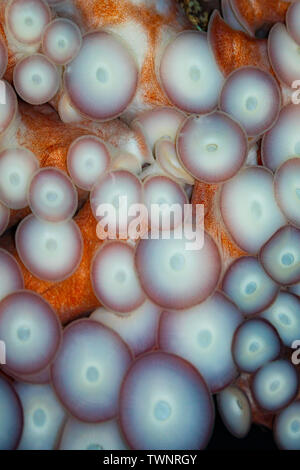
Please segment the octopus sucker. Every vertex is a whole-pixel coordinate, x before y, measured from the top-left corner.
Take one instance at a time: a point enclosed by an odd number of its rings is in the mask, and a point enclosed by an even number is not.
[[[47,367],[48,363],[54,359],[60,345],[62,332],[62,327],[54,311],[51,307],[42,297],[35,293],[23,290],[17,290],[5,297],[1,303],[0,322],[1,337],[7,346],[7,358],[5,369],[9,373],[10,370],[14,373],[27,375],[39,372]]]
[[[112,450],[129,450],[128,446],[119,428],[118,421],[114,419],[99,423],[86,423],[73,418],[69,418],[63,427],[63,431],[59,447],[60,450],[101,450],[104,448],[109,448]]]
[[[40,54],[34,54],[19,61],[14,69],[14,86],[19,96],[28,103],[34,105],[41,105],[51,101],[59,90],[59,76],[58,71],[54,64],[45,56]]]
[[[235,70],[227,79],[226,84],[223,88],[220,98],[220,108],[241,123],[249,136],[255,137],[260,135],[273,126],[278,116],[281,105],[281,93],[275,79],[268,73],[263,71],[257,67],[246,67]]]
[[[214,410],[206,384],[202,378],[196,371],[192,365],[181,358],[172,354],[158,351],[146,354],[135,360],[129,369],[122,386],[120,401],[120,417],[121,427],[130,446],[134,449],[148,447],[152,449],[172,449],[176,440],[176,446],[183,450],[195,447],[200,448],[205,447],[211,433]],[[146,398],[147,405],[143,409],[143,413],[136,413],[135,403]],[[185,432],[180,433],[180,438],[177,437],[177,424],[181,423]],[[190,405],[190,410],[187,414],[183,405],[188,401]],[[201,426],[196,425],[200,420]],[[168,432],[164,432],[167,426]]]
[[[32,178],[28,190],[28,200],[31,211],[38,217],[50,222],[62,222],[71,219],[77,210],[78,204],[78,195],[75,186],[70,178],[62,171],[51,167],[47,167],[37,171]]]
[[[219,447],[214,437],[222,434],[234,449],[255,447],[249,433],[256,435],[259,449],[266,443],[257,426],[264,428],[280,449],[300,449],[300,392],[299,359],[300,329],[300,176],[299,101],[300,1],[246,0],[1,0],[0,13],[0,450],[149,450],[188,451]]]
[[[52,369],[52,379],[55,392],[66,408],[80,420],[93,423],[105,421],[112,418],[117,414],[118,406],[118,391],[124,376],[132,360],[132,355],[130,349],[115,332],[105,326],[91,320],[83,319],[73,323],[65,329],[62,346],[54,362]],[[77,354],[77,360],[71,362],[67,359],[71,355]],[[78,382],[78,370],[80,370],[80,382]],[[73,387],[74,381],[78,386]]]
[[[281,351],[281,343],[278,334],[273,326],[263,319],[249,319],[248,321],[243,323],[236,331],[232,347],[232,351],[235,362],[240,371],[247,373],[253,373],[265,364],[274,360],[278,357]]]

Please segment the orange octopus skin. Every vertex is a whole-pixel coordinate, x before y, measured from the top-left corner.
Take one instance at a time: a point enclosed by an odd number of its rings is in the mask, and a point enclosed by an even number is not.
[[[48,105],[39,107],[35,107],[19,101],[19,116],[1,140],[0,149],[5,149],[6,146],[23,146],[30,150],[37,156],[41,167],[55,167],[67,172],[67,154],[70,144],[77,138],[82,135],[91,134],[95,135],[103,139],[104,141],[125,152],[134,151],[137,158],[140,159],[146,158],[148,151],[146,143],[140,134],[130,129],[126,124],[119,120],[109,121],[102,124],[89,122],[72,125],[63,123],[53,108]],[[10,226],[14,225],[30,212],[28,209],[17,211],[11,211]],[[78,190],[80,202],[84,201],[88,195],[84,191]]]
[[[41,280],[30,273],[23,264],[17,255],[12,234],[7,234],[2,242],[1,246],[13,254],[21,267],[24,276],[25,288],[40,294],[46,300],[51,304],[63,324],[67,323],[94,310],[100,306],[99,302],[94,295],[90,278],[90,266],[95,253],[102,243],[97,236],[96,231],[97,223],[92,213],[89,202],[86,202],[82,209],[78,213],[74,219],[81,231],[83,239],[83,254],[81,262],[75,273],[66,280],[56,283]]]
[[[208,33],[208,37],[218,65],[221,71],[225,77],[238,68],[244,66],[257,66],[273,74],[273,71],[268,58],[267,45],[267,40],[263,39],[256,39],[252,38],[243,32],[234,30],[225,22],[216,10],[211,17]]]
[[[235,384],[238,387],[244,392],[248,399],[251,408],[252,416],[252,422],[258,425],[272,430],[272,426],[274,419],[275,415],[271,413],[265,413],[265,411],[259,409],[259,408],[255,402],[253,396],[251,389],[251,381],[252,375],[242,373],[237,380]]]
[[[209,233],[220,248],[223,261],[223,270],[234,260],[247,254],[236,245],[227,232],[222,221],[219,206],[219,185],[210,185],[196,181],[192,197],[192,203],[194,206],[198,204],[203,204],[205,209],[205,230]]]
[[[231,0],[232,7],[239,21],[245,28],[248,31],[254,36],[263,27],[267,33],[272,26],[272,25],[278,22],[284,22],[287,10],[291,3],[291,2],[279,0]]]
[[[11,83],[13,80],[13,71],[17,61],[17,56],[9,46],[8,43],[6,36],[5,29],[4,24],[5,26],[5,12],[6,2],[4,2],[6,1],[0,2],[0,38],[2,38],[7,46],[8,50],[8,63],[4,78]]]
[[[133,0],[66,0],[62,4],[52,5],[52,12],[57,11],[64,16],[77,21],[83,33],[102,28],[112,32],[120,36],[132,51],[138,63],[140,74],[138,89],[135,97],[124,117],[129,121],[140,111],[158,106],[170,104],[163,92],[157,78],[155,71],[162,46],[177,33],[185,29],[193,29],[176,1],[162,0],[160,4],[163,11],[156,10],[156,4],[139,4]],[[6,32],[5,23],[5,7],[8,2],[4,1],[0,6],[0,33],[8,46],[9,56],[9,64],[4,78],[11,82],[14,67],[19,59],[25,55],[26,50],[21,50],[19,46],[13,42]],[[59,93],[61,96],[62,88]]]

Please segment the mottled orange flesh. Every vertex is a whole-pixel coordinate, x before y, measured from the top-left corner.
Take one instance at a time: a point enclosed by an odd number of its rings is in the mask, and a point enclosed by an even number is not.
[[[205,216],[205,229],[212,237],[220,248],[224,264],[226,267],[230,262],[239,257],[246,255],[232,240],[226,230],[221,219],[219,208],[219,185],[211,185],[199,182],[196,181],[193,192],[192,201],[193,205],[200,204],[204,204]]]
[[[252,415],[252,419],[253,423],[263,426],[272,430],[272,426],[275,415],[271,413],[265,413],[265,411],[259,409],[253,397],[251,389],[251,380],[253,376],[248,374],[242,374],[237,380],[235,384],[238,387],[245,393],[249,401],[251,407]]]
[[[291,3],[286,1],[278,0],[231,0],[232,6],[239,19],[248,31],[252,32],[253,35],[262,28],[264,28],[268,31],[272,25],[278,22],[284,22],[287,10]]]
[[[267,40],[263,39],[255,39],[240,31],[233,30],[221,17],[219,13],[215,12],[212,16],[208,32],[209,40],[219,67],[224,76],[227,76],[236,69],[243,66],[257,66],[272,73],[273,73],[268,57],[267,48]]]
[[[24,277],[26,288],[36,292],[43,296],[52,306],[63,324],[67,323],[94,310],[99,306],[99,302],[94,295],[90,278],[90,266],[95,252],[102,242],[97,238],[96,231],[96,227],[97,223],[92,213],[89,202],[87,202],[74,219],[81,231],[83,238],[84,246],[82,259],[78,268],[72,276],[65,280],[57,283],[42,281],[31,274],[25,267],[17,255],[12,236],[7,236],[1,245],[12,253],[20,264]]]
[[[163,29],[171,26],[174,32],[178,32],[184,29],[191,29],[191,25],[184,16],[179,6],[175,1],[171,2],[166,14],[159,14],[153,6],[137,5],[128,0],[65,0],[77,9],[76,17],[80,18],[82,28],[86,32],[101,28],[108,28],[115,25],[132,24],[141,27],[147,38],[147,50],[142,67],[140,71],[139,90],[139,96],[144,105],[158,106],[170,104],[167,98],[162,91],[155,72],[155,60],[158,50],[161,46],[162,42],[162,33]],[[15,65],[18,60],[20,55],[17,50],[11,50],[8,46],[9,60],[8,67],[4,78],[12,83],[13,70]],[[0,34],[8,45],[4,28],[5,20],[5,2],[0,2]]]

